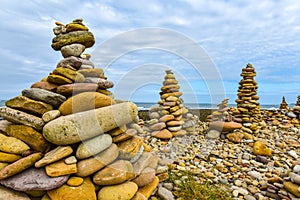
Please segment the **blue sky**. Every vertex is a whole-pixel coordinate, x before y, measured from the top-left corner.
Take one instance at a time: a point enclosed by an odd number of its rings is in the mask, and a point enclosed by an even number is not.
[[[240,0],[229,1],[215,0],[210,1],[198,0],[165,1],[147,0],[132,1],[110,0],[106,1],[86,0],[31,0],[25,1],[12,0],[1,2],[0,13],[0,35],[1,39],[0,52],[1,63],[0,86],[0,99],[8,99],[18,95],[24,89],[46,76],[51,72],[62,57],[60,53],[55,51],[50,47],[51,41],[54,36],[52,29],[56,20],[66,24],[77,18],[83,18],[84,22],[94,34],[96,39],[96,44],[85,52],[91,53],[97,67],[105,68],[105,75],[115,83],[114,91],[116,98],[155,102],[160,98],[158,94],[163,80],[165,69],[172,68],[181,86],[185,102],[194,102],[205,103],[221,101],[225,97],[230,98],[230,103],[234,103],[236,96],[241,70],[248,63],[252,63],[257,73],[256,79],[259,84],[258,92],[261,104],[279,104],[283,95],[289,103],[295,103],[299,94],[300,82],[300,74],[298,69],[300,61],[300,3],[296,0],[288,0],[284,1],[270,0],[263,1],[257,0],[248,1]],[[122,34],[150,27],[175,32],[198,45],[211,60],[210,65],[199,72],[186,57],[166,50],[181,46],[181,40],[153,36],[150,32],[143,37],[133,37],[129,34],[125,34],[124,43],[120,44],[112,42]],[[129,52],[124,49],[125,54],[115,59],[112,63],[104,66],[98,59],[106,56],[123,45],[132,46],[137,40],[141,46],[141,42],[150,38],[160,44],[165,44],[164,49],[154,48],[144,48]],[[97,52],[107,42],[109,50]],[[205,72],[210,72],[214,74],[215,78],[208,77]],[[207,66],[199,58],[200,66]],[[109,48],[109,44],[116,45]]]

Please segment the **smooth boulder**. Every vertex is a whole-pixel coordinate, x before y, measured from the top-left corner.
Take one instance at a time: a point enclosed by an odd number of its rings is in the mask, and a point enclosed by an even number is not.
[[[104,107],[93,110],[82,112],[60,117],[46,124],[43,129],[43,136],[49,141],[57,145],[64,145],[73,144],[96,136],[133,121],[136,119],[138,112],[137,106],[131,102],[127,102]]]

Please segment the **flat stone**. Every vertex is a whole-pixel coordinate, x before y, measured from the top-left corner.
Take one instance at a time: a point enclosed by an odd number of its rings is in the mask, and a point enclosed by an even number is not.
[[[84,181],[83,178],[79,177],[71,177],[67,182],[68,185],[71,186],[75,187],[80,186],[83,182]]]
[[[37,82],[31,85],[31,88],[37,88],[47,90],[45,91],[55,92],[58,86],[57,84],[56,86],[56,84],[45,81],[40,81],[42,82]],[[24,94],[23,96],[25,96]]]
[[[66,99],[64,96],[44,89],[36,88],[31,88],[29,89],[25,89],[22,91],[22,95],[35,100],[44,102],[49,104],[56,108],[60,106]]]
[[[300,184],[300,175],[299,175],[295,173],[291,172],[288,174],[291,179],[292,182],[298,184]]]
[[[159,131],[165,128],[166,128],[166,123],[164,122],[159,122],[161,123],[157,123],[150,126],[150,129],[155,131]]]
[[[175,117],[172,115],[165,115],[160,118],[159,119],[160,122],[165,122],[173,120]]]
[[[94,37],[92,33],[88,31],[75,31],[71,32],[64,34],[57,35],[52,41],[52,48],[57,51],[61,49],[64,46],[72,44],[77,43],[81,44],[85,46],[85,48],[88,48],[93,46],[95,42]]]
[[[61,160],[54,163],[52,163],[46,166],[45,169],[48,176],[55,177],[66,175],[73,174],[77,172],[77,168],[76,164],[69,164],[69,165],[64,162],[64,160]]]
[[[93,178],[93,182],[98,185],[113,185],[122,183],[132,178],[133,178],[133,168],[132,164],[128,161],[124,160],[118,160],[104,168],[96,173]]]
[[[64,58],[72,56],[76,56],[77,57],[84,52],[85,48],[85,46],[81,44],[71,44],[69,45],[63,46],[60,51],[61,51],[62,55]]]
[[[46,123],[59,117],[61,114],[59,110],[52,110],[50,111],[49,111],[43,114],[42,117],[42,118]]]
[[[25,157],[24,157],[9,165],[8,165],[0,171],[0,180],[2,180],[10,177],[21,172],[30,167],[37,161],[42,157],[42,153],[35,153]]]
[[[106,186],[101,189],[98,194],[98,200],[131,200],[137,191],[138,190],[138,186],[133,182],[129,182],[131,181],[117,185],[111,186]]]
[[[6,179],[0,181],[1,184],[5,186],[13,189],[18,191],[39,190],[51,190],[61,186],[62,185],[68,180],[68,176],[61,176],[53,178],[54,177],[49,177],[45,172],[45,170],[41,168],[39,169],[32,167],[20,173]]]
[[[138,130],[134,129],[130,128],[132,129],[128,129],[123,133],[112,138],[114,139],[112,141],[115,143],[122,142],[130,139],[134,136],[137,135],[137,131]]]
[[[177,132],[181,130],[182,128],[182,126],[170,126],[169,125],[168,130],[172,132]]]
[[[12,154],[8,153],[0,152],[0,162],[4,162],[11,163],[16,161],[22,158],[20,155]]]
[[[217,121],[213,121],[215,122],[210,122],[209,125],[210,129],[214,129],[224,132],[228,132],[233,131],[233,130],[242,128],[242,125],[240,123],[232,122],[227,122]]]
[[[85,77],[80,73],[75,70],[73,70],[68,68],[62,67],[61,67],[54,69],[55,70],[51,73],[53,74],[58,75],[65,77],[69,79],[73,82],[77,82],[78,83],[83,82],[85,81]]]
[[[0,199],[3,200],[30,200],[30,199],[25,193],[12,190],[8,188],[4,187],[0,185]]]
[[[71,66],[73,68],[77,70],[83,68],[84,64],[85,65],[91,66],[88,68],[94,68],[94,64],[91,61],[83,59],[78,57],[72,56],[65,58],[60,61],[57,65],[57,68],[62,67],[67,67]]]
[[[62,115],[68,115],[74,113],[82,112],[85,111],[99,108],[112,105],[116,102],[110,97],[106,95],[96,92],[84,92],[79,94],[78,94],[69,98],[65,102],[60,105],[59,110],[60,111]]]
[[[35,167],[39,168],[44,166],[55,162],[70,155],[73,151],[73,149],[69,146],[59,146],[45,154],[44,157],[37,162],[35,163]]]
[[[37,151],[44,152],[50,148],[50,143],[47,142],[44,138],[41,133],[37,132],[36,130],[29,126],[21,125],[9,125],[6,130],[6,133],[10,136],[21,140],[31,147],[33,150]]]
[[[67,33],[75,31],[88,31],[88,29],[83,23],[82,25],[82,20],[80,19],[81,21],[79,22],[74,20],[74,21],[70,23],[65,26],[66,30],[66,34]]]
[[[69,96],[80,93],[85,92],[93,92],[97,91],[98,87],[99,86],[95,83],[72,83],[74,84],[69,84],[58,86],[56,92],[63,95],[67,95]]]
[[[162,129],[164,130],[157,131],[153,131],[151,134],[151,136],[161,139],[169,139],[173,137],[173,134],[167,129]]]
[[[103,151],[112,145],[112,137],[108,134],[102,134],[91,139],[83,141],[78,147],[76,153],[76,157],[79,159],[84,159],[97,154]]]
[[[97,199],[95,190],[95,186],[93,184],[90,180],[90,178],[86,178],[82,181],[84,182],[79,186],[76,187],[65,184],[58,188],[53,190],[48,190],[47,193],[49,196],[51,200],[65,200],[72,199],[77,200],[75,199],[86,200],[95,200]]]
[[[155,169],[148,167],[144,169],[139,176],[138,175],[135,179],[131,180],[136,183],[139,186],[137,187],[142,187],[147,185],[152,182],[155,177],[155,173],[156,173]]]
[[[38,130],[40,130],[42,129],[44,125],[44,121],[40,118],[30,114],[14,109],[7,107],[0,107],[0,116],[9,121],[17,124],[21,124],[25,125],[30,126]]]
[[[140,137],[136,137],[136,136],[128,140],[118,143],[118,145],[120,153],[119,155],[120,159],[131,159],[136,156],[136,155],[140,149],[142,145],[143,141]]]
[[[7,153],[16,154],[21,154],[25,151],[30,149],[30,148],[27,144],[20,140],[14,137],[10,137],[0,133],[0,151],[2,151]]]
[[[90,83],[94,83],[98,84],[99,89],[108,89],[113,87],[114,86],[113,82],[107,80],[102,78],[91,77],[87,77],[86,80],[86,82]]]
[[[167,124],[167,126],[180,126],[184,124],[184,121],[183,121],[171,120],[173,121],[168,121]]]
[[[121,125],[126,124],[135,120],[137,116],[138,112],[137,106],[130,102],[126,102],[100,108],[93,110],[82,112],[76,113],[71,115],[65,116],[60,117],[46,124],[43,129],[43,136],[49,141],[57,145],[66,145],[76,143],[86,139],[88,139],[109,131],[120,126]]]
[[[26,112],[28,112],[28,113],[40,116],[44,114],[44,113],[53,109],[52,105],[44,103],[45,102],[36,101],[28,98],[24,96],[18,96],[16,97],[11,99],[7,101],[6,102],[6,106]]]
[[[112,144],[109,148],[94,156],[90,158],[82,160],[77,163],[77,169],[78,167],[77,175],[81,177],[85,177],[90,175],[96,172],[113,162],[116,160],[119,154],[119,150],[116,144]]]
[[[73,81],[61,75],[51,74],[47,77],[47,81],[58,85],[70,84],[74,82]]]
[[[95,77],[99,78],[104,77],[104,72],[102,68],[95,68],[91,69],[81,69],[77,71],[82,74],[86,77]]]

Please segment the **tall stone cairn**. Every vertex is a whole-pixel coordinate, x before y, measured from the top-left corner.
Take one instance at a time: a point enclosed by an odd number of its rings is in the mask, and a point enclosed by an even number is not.
[[[290,109],[288,103],[286,101],[284,95],[282,98],[282,101],[279,108],[280,110],[284,110],[289,111]]]
[[[231,117],[228,111],[229,110],[228,106],[228,103],[229,99],[227,98],[225,98],[221,103],[217,105],[219,110],[213,111],[211,115],[208,115],[206,120],[207,122],[216,121],[232,121],[232,115]]]
[[[242,79],[239,83],[238,93],[237,95],[238,97],[236,101],[237,105],[238,112],[235,112],[235,117],[237,122],[246,123],[259,122],[260,120],[261,113],[260,112],[260,103],[258,102],[259,98],[257,95],[258,84],[257,83],[254,79],[256,75],[255,69],[251,64],[247,64],[246,68],[243,68],[241,73]]]
[[[297,97],[297,101],[294,107],[293,108],[293,113],[295,113],[299,119],[300,113],[300,95]]]
[[[188,132],[182,129],[182,125],[184,124],[183,115],[187,113],[188,109],[184,107],[183,101],[180,97],[182,94],[180,87],[172,71],[173,70],[166,70],[166,74],[164,78],[163,87],[162,85],[160,95],[161,99],[158,103],[158,106],[155,106],[150,109],[150,117],[152,120],[149,127],[152,132],[151,135],[154,137],[161,139],[169,139],[175,136],[180,135],[184,135]]]
[[[43,80],[35,83],[28,89],[24,89],[20,95],[7,101],[5,107],[0,107],[0,115],[4,120],[0,120],[0,199],[48,199],[52,200],[65,199],[79,200],[84,199],[94,200],[141,199],[149,199],[151,195],[158,185],[159,179],[156,175],[156,168],[158,164],[158,157],[149,151],[150,149],[136,133],[143,131],[137,123],[138,119],[137,106],[131,102],[116,103],[112,94],[108,89],[113,87],[113,83],[107,80],[102,68],[95,68],[93,63],[89,61],[90,55],[83,53],[85,49],[91,47],[95,43],[94,36],[82,22],[82,19],[77,19],[67,25],[57,22],[54,31],[55,37],[52,42],[52,48],[61,52],[64,58],[59,62],[54,70]]]

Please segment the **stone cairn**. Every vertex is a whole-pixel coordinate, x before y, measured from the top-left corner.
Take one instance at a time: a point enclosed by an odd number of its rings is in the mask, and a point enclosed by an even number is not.
[[[161,99],[158,103],[160,105],[155,106],[150,109],[149,114],[151,120],[148,122],[151,133],[152,136],[161,139],[169,139],[174,136],[181,135],[185,135],[188,131],[181,129],[184,124],[183,115],[187,114],[188,110],[183,106],[183,101],[180,97],[182,94],[180,87],[172,71],[170,70],[166,70],[166,76],[165,74],[163,85],[161,89],[160,95]],[[193,124],[190,126],[185,126],[190,132]]]
[[[235,112],[236,121],[239,122],[244,123],[248,123],[259,122],[260,120],[260,106],[259,101],[258,103],[259,97],[258,98],[257,94],[258,85],[254,78],[256,75],[255,69],[251,64],[247,64],[246,68],[243,68],[241,73],[242,79],[239,83],[238,94],[238,99],[236,100],[237,106],[237,112]]]
[[[229,115],[228,111],[229,107],[228,109],[228,103],[229,99],[227,98],[225,99],[221,102],[221,103],[216,106],[218,106],[218,110],[214,111],[211,115],[208,115],[206,120],[207,122],[216,121],[232,121],[232,116]]]
[[[290,109],[288,103],[286,101],[284,96],[283,95],[282,101],[279,108],[280,110],[284,110],[289,111]]]
[[[156,172],[158,161],[157,156],[150,152],[150,149],[136,133],[142,129],[134,122],[138,121],[138,111],[136,105],[131,102],[116,103],[111,92],[106,89],[113,87],[113,83],[107,80],[101,68],[94,68],[94,64],[88,60],[90,54],[83,54],[85,49],[91,47],[95,43],[93,35],[83,23],[81,19],[77,19],[66,25],[57,22],[54,29],[55,37],[52,43],[52,48],[61,52],[64,58],[58,63],[56,68],[43,80],[33,84],[31,88],[23,90],[21,95],[6,101],[6,107],[0,107],[0,116],[4,119],[0,123],[0,199],[12,199],[16,200],[35,199],[51,200],[68,199],[78,200],[85,199],[94,200],[141,199],[148,199],[157,187],[159,182]]]
[[[298,119],[300,115],[300,94],[297,98],[297,101],[294,107],[293,108],[293,113],[297,115]]]

